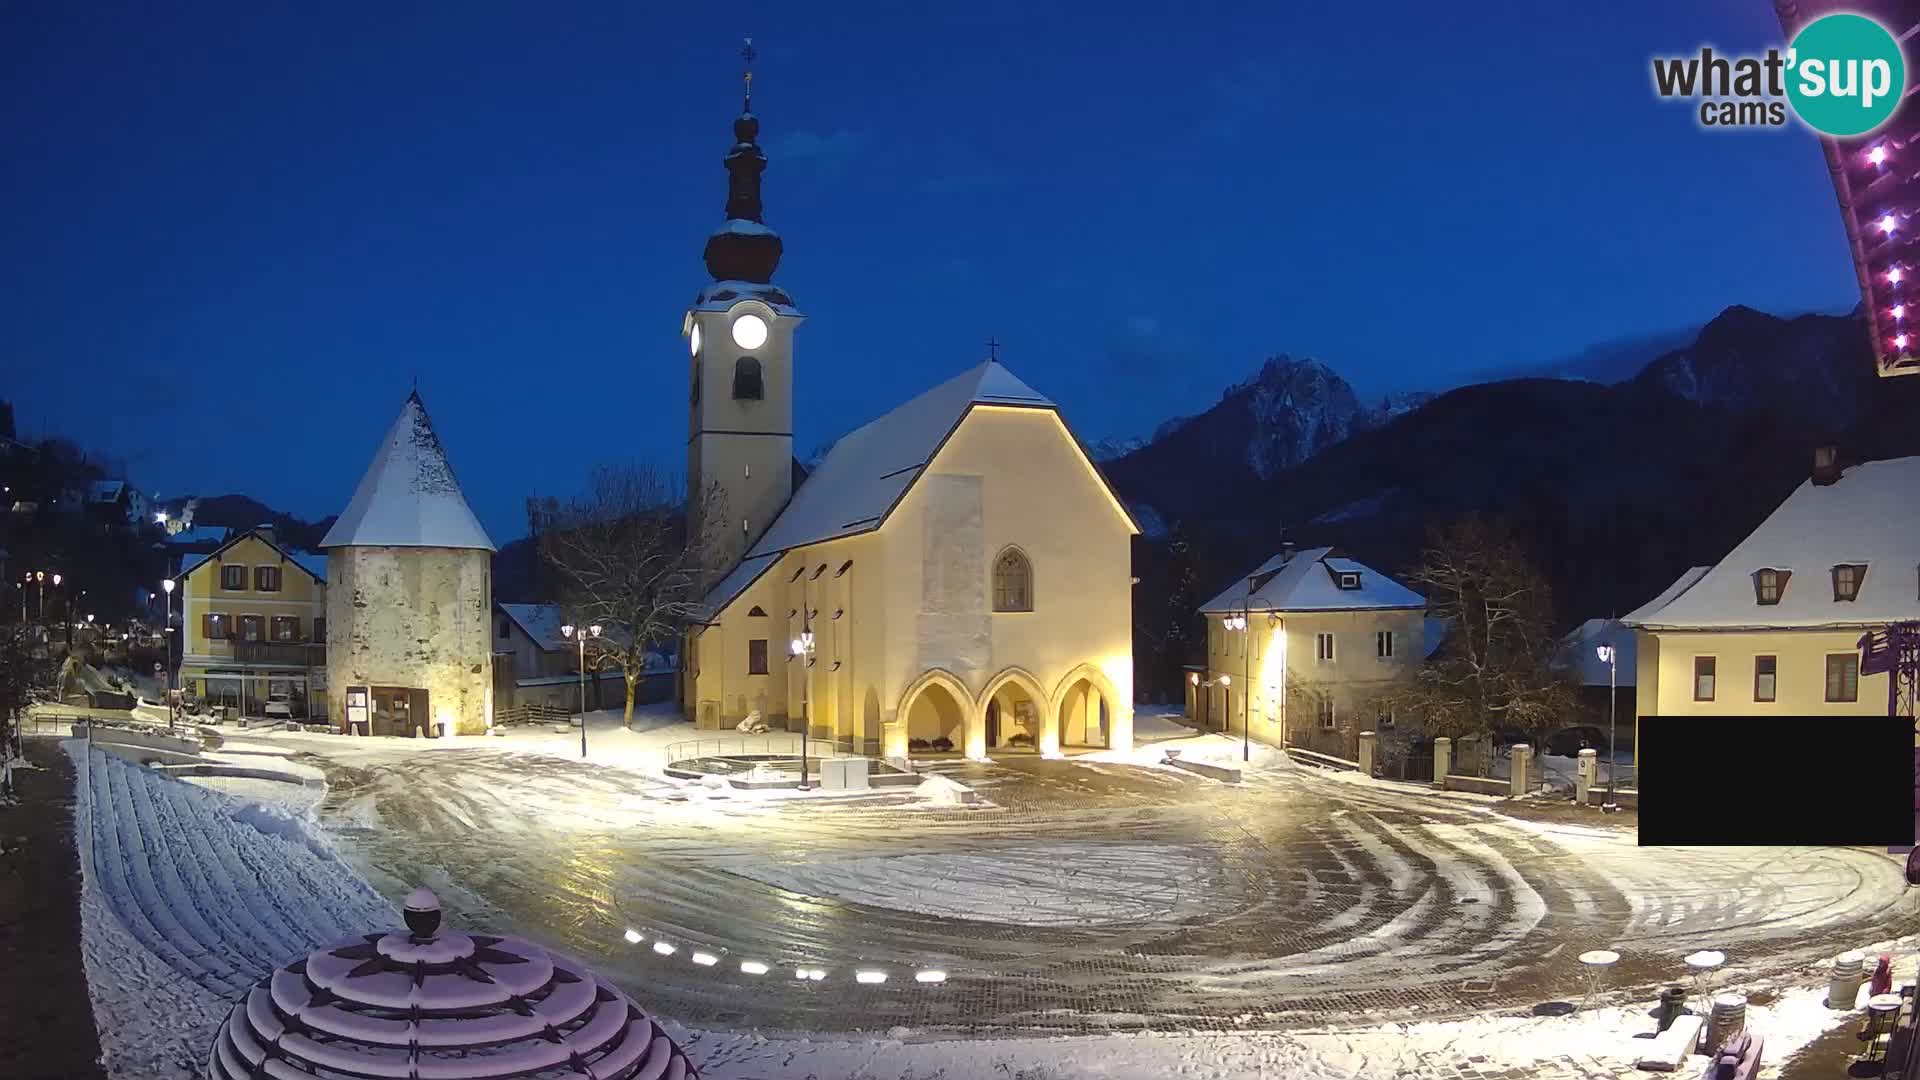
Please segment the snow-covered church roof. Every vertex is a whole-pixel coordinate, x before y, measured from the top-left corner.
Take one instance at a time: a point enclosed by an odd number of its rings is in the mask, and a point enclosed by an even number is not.
[[[1226,614],[1247,610],[1258,612],[1297,612],[1426,608],[1425,599],[1389,576],[1356,561],[1335,555],[1329,546],[1277,554],[1250,574],[1241,576],[1199,610],[1207,614]],[[1249,596],[1249,581],[1255,586]]]
[[[465,499],[417,391],[410,395],[377,451],[348,506],[321,542],[321,549],[351,546],[432,547],[495,550]]]
[[[1920,455],[1849,466],[1831,484],[1802,483],[1758,528],[1713,567],[1685,575],[1657,599],[1623,618],[1624,623],[1654,629],[1849,628],[1920,619]],[[1865,566],[1854,600],[1837,599],[1833,571],[1837,566]],[[1788,571],[1776,603],[1761,604],[1755,578],[1761,570]]]
[[[996,360],[988,360],[938,385],[839,439],[742,561],[709,592],[705,606],[714,615],[762,574],[782,553],[795,548],[877,529],[975,405],[1006,405],[1058,411],[1054,402],[1035,391]]]

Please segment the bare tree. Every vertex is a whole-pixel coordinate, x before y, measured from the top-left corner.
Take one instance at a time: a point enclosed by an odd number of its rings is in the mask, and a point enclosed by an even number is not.
[[[695,616],[705,592],[707,537],[687,535],[687,503],[675,484],[651,462],[631,465],[601,465],[591,470],[586,494],[569,502],[546,503],[537,540],[540,557],[552,571],[552,580],[564,610],[575,625],[600,624],[604,636],[588,642],[587,660],[590,671],[617,667],[624,674],[626,691],[623,724],[630,727],[638,687],[645,673],[647,655],[675,641],[690,618]],[[694,520],[720,523],[725,514],[695,511]],[[704,497],[709,503],[719,498],[716,488]]]
[[[0,802],[12,798],[12,761],[21,755],[21,725],[33,700],[44,662],[37,656],[30,630],[25,624],[15,623],[0,628]]]
[[[1572,685],[1551,665],[1558,642],[1553,638],[1551,589],[1508,528],[1473,516],[1430,529],[1418,566],[1406,576],[1410,585],[1428,598],[1428,615],[1446,620],[1449,628],[1439,651],[1421,669],[1412,687],[1395,696],[1394,704],[1418,719],[1427,735],[1452,737],[1541,732],[1567,713],[1573,703]]]

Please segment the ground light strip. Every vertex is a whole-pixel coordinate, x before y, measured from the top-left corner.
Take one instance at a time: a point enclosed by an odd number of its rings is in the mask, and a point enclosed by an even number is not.
[[[656,940],[653,944],[653,951],[661,955],[670,955],[677,951],[677,947],[663,940]]]
[[[743,973],[757,975],[763,975],[769,972],[768,965],[757,961],[743,961],[740,965],[740,971]]]
[[[861,970],[856,972],[856,982],[864,984],[879,984],[886,982],[887,976],[884,971],[872,970]]]
[[[714,966],[717,962],[717,957],[710,953],[697,951],[692,954],[691,959],[694,964],[702,966]]]

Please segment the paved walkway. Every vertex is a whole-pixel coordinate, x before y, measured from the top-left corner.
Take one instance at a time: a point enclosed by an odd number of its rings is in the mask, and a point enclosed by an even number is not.
[[[421,882],[437,888],[458,918],[527,934],[585,957],[652,1004],[690,1024],[814,1031],[907,1029],[977,1034],[1266,1029],[1470,1015],[1579,996],[1578,953],[1605,946],[1624,955],[1609,984],[1644,996],[1682,974],[1679,957],[1700,948],[1725,948],[1746,980],[1817,962],[1863,925],[1877,938],[1914,929],[1915,916],[1896,910],[1903,882],[1883,853],[1827,849],[1639,851],[1619,831],[1513,820],[1468,800],[1432,798],[1282,764],[1237,787],[1164,769],[1018,758],[937,766],[989,800],[983,807],[910,806],[897,799],[768,803],[662,800],[660,785],[628,773],[549,758],[478,750],[430,751],[326,763],[331,791],[320,815],[348,855],[390,898]],[[886,983],[854,982],[854,970],[885,972]],[[829,971],[822,982],[793,978],[805,966]],[[930,969],[947,974],[940,985],[914,981]],[[742,961],[767,964],[764,976],[741,971]]]

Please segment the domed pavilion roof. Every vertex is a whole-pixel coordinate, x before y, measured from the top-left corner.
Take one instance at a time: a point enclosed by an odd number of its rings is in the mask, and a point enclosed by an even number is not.
[[[205,1068],[208,1080],[241,1080],[269,1076],[467,1080],[592,1078],[602,1080],[697,1080],[697,1071],[681,1050],[635,1002],[584,968],[522,939],[439,931],[440,911],[432,893],[418,889],[406,904],[407,929],[364,935],[316,950],[273,971],[238,1002],[218,1033]]]

